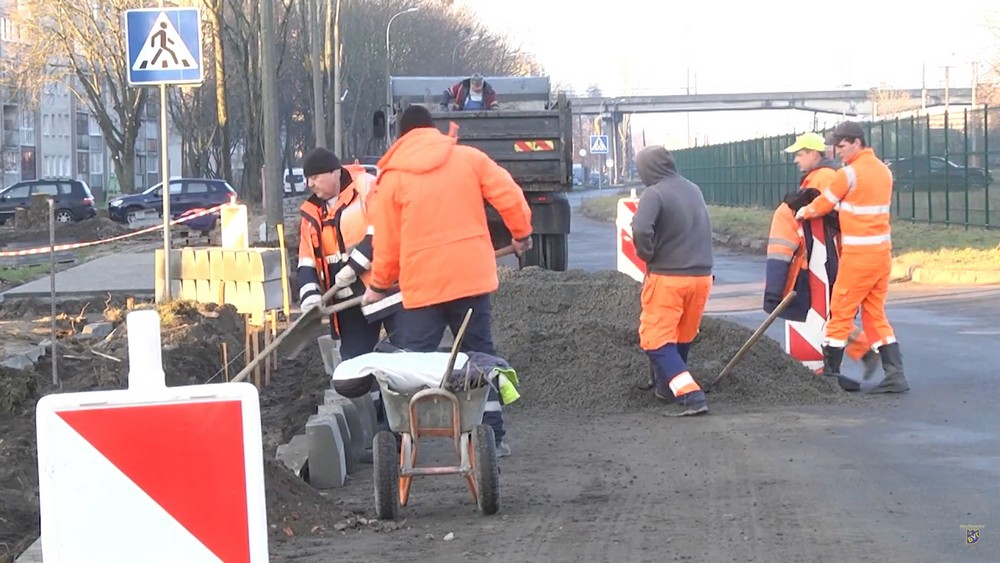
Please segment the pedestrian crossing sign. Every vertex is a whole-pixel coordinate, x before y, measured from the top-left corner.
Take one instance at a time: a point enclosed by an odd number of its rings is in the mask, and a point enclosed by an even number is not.
[[[167,84],[201,84],[205,78],[202,60],[202,40],[200,10],[196,8],[156,8],[126,10],[125,35],[128,83],[132,86],[145,86]]]
[[[608,147],[608,135],[590,135],[590,154],[606,154],[609,152]]]

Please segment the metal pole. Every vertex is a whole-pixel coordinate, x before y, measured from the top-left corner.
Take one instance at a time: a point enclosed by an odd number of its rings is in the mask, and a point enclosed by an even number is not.
[[[51,352],[51,363],[52,385],[58,387],[60,383],[58,375],[57,360],[57,334],[56,310],[55,249],[55,227],[54,198],[50,197],[48,200],[49,216],[50,268],[50,294]]]
[[[160,141],[161,187],[163,218],[164,274],[163,301],[168,302],[172,299],[170,283],[171,278],[170,265],[171,236],[170,229],[171,214],[169,176],[168,146],[167,95],[167,88],[166,84],[160,84]]]
[[[261,37],[262,55],[262,91],[264,131],[264,152],[265,162],[264,172],[265,182],[263,188],[267,194],[264,198],[265,216],[265,239],[270,240],[271,234],[277,224],[283,221],[281,176],[280,172],[279,131],[277,120],[276,84],[275,25],[274,4],[270,1],[263,1],[262,6],[262,33]]]
[[[340,38],[340,20],[341,0],[336,0],[336,5],[333,26],[333,67],[334,139],[334,151],[338,156],[343,157],[342,153],[344,149],[343,136],[342,101],[341,62],[342,48]],[[329,12],[329,0],[328,1],[328,14]]]
[[[320,46],[324,35],[321,16],[321,10],[319,0],[310,0],[309,4],[312,40],[310,44],[311,56],[311,70],[313,86],[313,103],[315,142],[316,147],[326,147],[326,131],[323,98],[323,84],[321,66],[321,50]]]
[[[390,118],[393,111],[393,105],[391,83],[391,57],[390,34],[391,25],[396,18],[404,14],[418,11],[420,8],[413,7],[401,11],[393,15],[387,24],[385,36],[386,54],[386,104],[388,108],[386,115],[385,147],[387,151],[390,144]]]

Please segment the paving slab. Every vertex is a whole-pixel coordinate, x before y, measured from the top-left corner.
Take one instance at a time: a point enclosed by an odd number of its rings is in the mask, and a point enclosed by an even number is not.
[[[116,296],[120,295],[148,297],[154,296],[154,252],[139,252],[137,253],[123,253],[101,257],[56,273],[55,277],[57,298],[74,298],[101,297],[110,294]],[[50,293],[50,280],[47,276],[0,293],[0,299],[49,297]]]

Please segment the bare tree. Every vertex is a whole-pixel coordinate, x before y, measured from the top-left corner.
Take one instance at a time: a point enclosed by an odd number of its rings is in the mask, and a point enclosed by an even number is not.
[[[906,92],[892,89],[883,85],[871,89],[869,93],[869,99],[873,105],[873,112],[879,117],[892,117],[919,106]]]
[[[16,79],[20,92],[40,94],[47,84],[64,83],[96,118],[110,153],[122,190],[127,193],[134,190],[136,145],[149,89],[129,87],[126,73],[123,16],[125,10],[143,6],[139,0],[106,0],[96,3],[65,0],[23,0],[15,22],[30,42],[18,45],[12,56],[17,66]]]

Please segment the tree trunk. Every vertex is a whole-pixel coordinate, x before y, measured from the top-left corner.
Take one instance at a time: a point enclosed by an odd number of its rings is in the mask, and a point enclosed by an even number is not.
[[[220,134],[219,164],[221,177],[231,184],[233,180],[231,159],[232,151],[228,118],[228,110],[226,97],[224,55],[224,46],[222,24],[224,5],[223,0],[216,0],[215,4],[209,12],[215,32],[213,38],[213,46],[216,86],[215,93],[216,97],[217,117]]]

